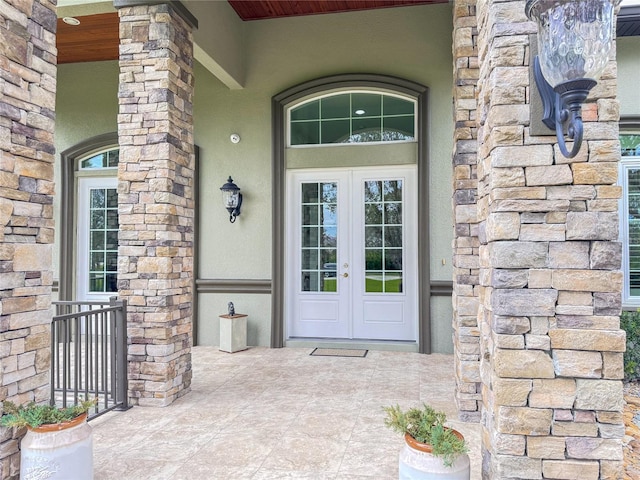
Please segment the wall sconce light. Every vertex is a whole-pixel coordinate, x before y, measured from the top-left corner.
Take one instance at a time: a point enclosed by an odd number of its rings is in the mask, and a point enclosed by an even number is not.
[[[242,202],[242,195],[240,192],[240,188],[235,184],[230,175],[227,181],[220,189],[222,193],[223,203],[230,215],[229,219],[231,223],[235,223],[236,217],[240,215],[240,210]]]
[[[549,128],[555,131],[561,153],[567,158],[574,158],[581,147],[583,132],[581,108],[590,91],[596,84],[608,61],[614,35],[614,10],[620,0],[528,0],[525,7],[525,12],[528,18],[537,22],[538,30],[538,55],[534,60],[534,76],[543,104],[544,112],[542,121]],[[569,139],[573,140],[572,150],[568,151],[564,137],[565,128]]]

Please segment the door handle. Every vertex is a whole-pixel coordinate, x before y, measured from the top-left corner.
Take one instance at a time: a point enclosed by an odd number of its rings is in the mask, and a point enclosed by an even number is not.
[[[345,272],[346,273],[341,274],[342,277],[346,278],[350,275],[349,274]]]

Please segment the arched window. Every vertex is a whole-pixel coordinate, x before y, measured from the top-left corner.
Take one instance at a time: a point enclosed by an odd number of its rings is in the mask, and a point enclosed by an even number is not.
[[[88,139],[66,150],[61,153],[60,258],[59,285],[59,300],[104,300],[117,292],[117,264],[119,223],[118,219],[117,170],[119,155],[117,134],[115,132]]]
[[[333,93],[306,100],[288,109],[288,146],[306,146],[391,142],[411,142],[416,140],[416,101],[396,94],[361,91],[351,91]]]
[[[77,217],[78,232],[77,245],[77,291],[79,300],[117,292],[118,229],[119,231],[117,180],[115,176],[119,155],[119,148],[111,147],[105,150],[91,153],[79,158],[77,178],[78,192]]]

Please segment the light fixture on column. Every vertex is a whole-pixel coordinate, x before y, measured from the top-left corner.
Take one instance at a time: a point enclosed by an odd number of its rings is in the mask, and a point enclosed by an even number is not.
[[[582,104],[597,81],[608,62],[614,36],[614,10],[620,0],[528,0],[525,7],[525,12],[528,18],[537,22],[538,30],[538,55],[534,60],[534,71],[535,79],[544,107],[543,122],[550,130],[555,130],[561,153],[568,158],[574,158],[580,149],[583,135]],[[565,129],[568,138],[573,140],[573,147],[569,152],[564,139]]]
[[[242,195],[240,192],[240,188],[235,184],[230,175],[227,181],[220,189],[222,191],[223,203],[230,215],[229,219],[231,223],[235,223],[236,217],[240,215],[240,210],[242,202]]]

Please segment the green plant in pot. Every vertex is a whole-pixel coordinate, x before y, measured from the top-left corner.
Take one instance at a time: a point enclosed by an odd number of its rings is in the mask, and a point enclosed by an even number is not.
[[[92,431],[86,420],[88,411],[96,405],[96,400],[88,400],[66,408],[59,408],[55,406],[37,404],[33,402],[23,405],[16,405],[11,402],[3,401],[3,414],[0,420],[0,425],[7,428],[22,429],[26,428],[26,432],[20,442],[20,478],[45,478],[53,480],[91,480],[93,476],[93,462]],[[15,431],[14,435],[21,436],[22,432]]]
[[[438,478],[461,479],[468,479],[470,474],[470,465],[467,453],[468,448],[463,436],[455,430],[445,426],[446,416],[444,412],[438,412],[428,405],[423,404],[422,408],[413,407],[405,411],[398,406],[383,407],[386,413],[385,425],[395,431],[405,435],[405,447],[400,455],[400,478],[432,478],[435,474]]]
[[[44,425],[62,424],[73,420],[87,413],[90,409],[96,405],[96,400],[88,400],[75,405],[64,408],[60,408],[46,404],[38,404],[31,402],[25,405],[17,405],[9,401],[3,401],[3,414],[0,421],[0,424],[5,427],[27,427],[35,430]]]

